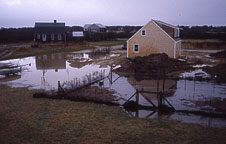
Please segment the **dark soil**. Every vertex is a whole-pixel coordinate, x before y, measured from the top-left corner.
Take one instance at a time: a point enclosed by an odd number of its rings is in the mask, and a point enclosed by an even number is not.
[[[219,52],[211,54],[210,55],[211,57],[220,58],[226,58],[226,50],[224,50]]]
[[[185,62],[181,61],[171,58],[169,58],[167,54],[163,53],[161,54],[152,54],[148,56],[142,57],[138,57],[133,59],[129,59],[127,60],[129,61],[120,68],[116,70],[119,72],[124,72],[128,73],[128,72],[136,74],[140,74],[144,75],[145,74],[149,75],[158,74],[166,74],[178,71],[184,71],[192,68]],[[160,76],[161,78],[161,75]]]
[[[211,67],[206,67],[202,69],[204,70],[211,75],[212,78],[215,78],[216,82],[222,83],[223,81],[225,84],[226,80],[226,74],[225,76],[226,72],[226,63],[223,63],[219,64],[217,66]]]

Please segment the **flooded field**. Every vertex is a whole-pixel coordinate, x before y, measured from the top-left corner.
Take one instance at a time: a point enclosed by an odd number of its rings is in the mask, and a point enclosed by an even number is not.
[[[150,79],[138,80],[133,77],[127,77],[121,76],[115,73],[110,73],[111,69],[110,65],[101,65],[100,62],[111,58],[112,57],[119,57],[121,54],[114,54],[106,56],[95,56],[95,57],[85,53],[60,53],[58,54],[44,55],[40,56],[9,60],[0,62],[2,64],[9,64],[21,67],[21,71],[20,76],[8,81],[0,82],[0,84],[6,84],[12,87],[27,87],[30,89],[41,89],[49,91],[52,90],[57,90],[58,86],[58,81],[65,83],[73,80],[80,84],[84,83],[84,79],[92,75],[94,78],[95,74],[102,74],[102,77],[110,76],[103,80],[103,84],[100,86],[99,84],[93,84],[93,86],[99,86],[110,90],[114,92],[115,99],[118,104],[123,105],[137,90],[142,91],[150,91],[154,92],[163,91],[167,93],[166,97],[176,110],[190,110],[219,113],[225,113],[226,109],[221,102],[224,102],[226,98],[226,84],[219,84],[212,81],[197,81],[180,79],[182,80],[172,80],[168,79],[164,80],[156,80]],[[138,110],[136,111],[126,111],[129,115],[144,118],[162,118],[178,120],[183,122],[192,123],[196,123],[207,126],[214,127],[226,127],[226,119],[220,118],[212,118],[205,116],[190,114],[178,113],[162,114],[157,111],[143,110]],[[156,94],[141,93],[137,96],[132,98],[131,100],[135,101],[141,105],[146,106],[153,106],[149,101],[150,99],[154,105],[158,105],[158,100]],[[113,69],[120,67],[120,65],[115,65]]]
[[[98,71],[102,71],[107,73],[108,67],[104,68],[100,68],[100,65],[94,64],[90,61],[92,61],[88,56],[87,54],[76,54],[70,53],[72,54],[56,54],[39,56],[20,59],[16,59],[4,61],[0,62],[3,63],[9,63],[15,65],[21,66],[22,67],[21,78],[12,81],[6,82],[5,83],[13,87],[28,87],[31,89],[33,89],[56,90],[58,85],[58,81],[63,82],[61,83],[68,81],[78,78],[82,82],[83,77],[94,72]]]

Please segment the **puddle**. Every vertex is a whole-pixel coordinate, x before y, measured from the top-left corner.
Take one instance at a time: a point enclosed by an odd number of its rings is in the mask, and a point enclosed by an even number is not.
[[[6,82],[0,82],[1,83],[9,85],[12,87],[29,87],[29,89],[37,89],[52,90],[57,89],[59,80],[61,83],[72,80],[76,78],[81,79],[87,75],[88,75],[97,71],[105,71],[106,75],[108,73],[110,68],[108,67],[104,68],[100,68],[100,65],[93,64],[87,54],[81,54],[72,53],[68,54],[57,54],[45,55],[20,59],[14,59],[5,61],[1,61],[1,63],[11,63],[15,65],[22,66],[21,78],[12,81]]]
[[[167,119],[179,121],[183,123],[198,124],[207,127],[214,127],[221,128],[226,127],[226,123],[224,118],[214,118],[203,116],[191,114],[178,113],[164,114],[160,114],[157,112],[150,111],[144,110],[139,110],[135,112],[131,112],[125,111],[125,112],[132,117],[146,118],[149,119],[164,119],[169,120]]]
[[[211,101],[216,98],[226,99],[226,84],[218,84],[210,82],[202,81],[203,82],[198,81],[182,80],[165,80],[165,91],[168,91],[170,93],[167,96],[168,101],[173,105],[176,110],[202,111],[206,112],[221,113],[223,112],[217,112],[215,108],[209,105],[204,106],[200,106],[196,105],[197,100],[198,102],[203,100],[212,102]],[[120,105],[122,104],[133,95],[136,91],[136,89],[140,90],[157,92],[157,80],[145,80],[137,81],[133,78],[120,77],[116,74],[113,74],[113,82],[112,85],[109,79],[105,79],[104,83],[104,87],[108,88],[117,92],[116,94],[118,97]],[[155,112],[148,110],[138,110],[135,112],[126,111],[130,116],[144,118],[159,118],[175,120],[180,121],[186,123],[191,123],[203,125],[209,127],[226,127],[226,118],[214,118],[206,116],[203,116],[192,114],[179,113],[179,112],[168,114],[161,115],[157,112]],[[145,94],[141,94],[139,94],[139,97],[134,97],[130,100],[136,101],[138,100],[140,105],[151,106],[151,104],[144,98]],[[151,98],[152,101],[156,106],[158,102],[156,94],[146,94]],[[163,80],[159,80],[159,90],[161,91],[163,87]]]
[[[140,91],[150,91],[154,92],[161,91],[164,86],[164,90],[167,94],[168,101],[174,106],[176,110],[198,110],[210,112],[216,112],[216,108],[212,105],[198,104],[196,102],[205,100],[210,102],[214,99],[226,99],[226,84],[218,84],[205,81],[175,80],[160,80],[157,87],[157,80],[139,80],[139,81],[132,77],[121,77],[115,73],[112,73],[112,78],[108,78],[104,79],[103,87],[107,88],[114,91],[118,101],[117,102],[122,105],[136,92],[136,89]],[[94,58],[90,58],[88,54],[82,53],[69,53],[65,54],[55,54],[32,57],[2,61],[0,63],[10,63],[14,65],[22,66],[21,76],[7,82],[0,82],[2,84],[6,84],[12,87],[29,87],[29,89],[36,89],[53,90],[58,88],[58,80],[62,83],[76,79],[82,79],[87,75],[97,72],[104,71],[105,75],[109,74],[110,70],[110,66],[101,67],[93,62]],[[213,127],[226,127],[226,120],[224,119],[212,118],[195,115],[188,115],[180,113],[175,113],[168,115],[161,115],[156,112],[141,110],[134,112],[127,112],[132,116],[151,118],[163,118],[177,120],[184,122],[200,124]],[[139,94],[139,97],[134,97],[130,100],[139,101],[139,104],[147,106],[152,106],[144,96],[148,97],[156,106],[158,103],[156,94],[143,94]],[[186,76],[191,74],[191,77],[196,76],[201,73],[199,69],[195,72],[181,74]],[[204,67],[204,65],[197,65],[196,68]],[[113,54],[107,57],[113,57],[119,56]],[[114,67],[115,70],[120,67],[120,65]],[[98,59],[108,58],[104,56]]]

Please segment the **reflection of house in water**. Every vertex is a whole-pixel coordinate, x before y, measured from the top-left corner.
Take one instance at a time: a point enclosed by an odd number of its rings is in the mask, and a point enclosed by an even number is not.
[[[165,97],[168,97],[173,95],[175,91],[173,90],[175,89],[177,85],[177,81],[175,80],[166,79],[165,82],[162,80],[157,81],[159,80],[150,79],[146,79],[138,81],[134,78],[133,77],[129,77],[128,79],[129,83],[135,87],[135,89],[136,89],[141,92],[143,91],[142,96],[146,99],[148,98],[150,100],[155,100],[157,99],[157,95],[155,94],[145,93],[148,92],[157,92],[164,91],[166,93]]]
[[[86,65],[93,63],[92,60],[93,59],[90,59],[88,54],[82,53],[84,54],[78,53],[74,54],[71,54],[66,57],[71,60],[67,61],[69,62],[71,67],[77,68],[81,68],[85,66]]]
[[[36,56],[36,66],[37,70],[48,70],[55,69],[55,70],[57,73],[59,69],[66,69],[66,55],[61,53],[57,54],[53,54],[47,55]]]

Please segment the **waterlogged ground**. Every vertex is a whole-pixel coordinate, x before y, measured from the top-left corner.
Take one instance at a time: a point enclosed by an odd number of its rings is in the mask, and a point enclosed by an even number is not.
[[[109,75],[110,71],[110,65],[105,61],[111,61],[110,64],[114,64],[111,60],[117,59],[122,54],[114,54],[98,56],[93,56],[86,53],[77,53],[63,53],[47,55],[2,61],[0,63],[3,64],[11,64],[19,66],[23,69],[20,76],[5,82],[0,82],[0,84],[6,84],[12,87],[28,87],[32,89],[57,90],[58,86],[58,80],[62,84],[68,81],[72,81],[76,82],[76,85],[82,85],[89,76],[97,77],[101,75],[104,77]],[[168,94],[167,98],[172,105],[178,110],[198,110],[210,112],[225,112],[224,110],[217,108],[214,104],[208,104],[217,99],[224,100],[226,97],[226,84],[218,84],[214,82],[186,80],[166,80],[165,83],[164,89]],[[157,80],[141,80],[137,81],[134,77],[120,77],[117,73],[112,73],[112,79],[110,76],[103,81],[103,87],[114,91],[114,95],[116,96],[117,103],[122,104],[136,92],[136,89],[146,91],[150,91],[157,92]],[[196,123],[212,127],[226,127],[226,120],[221,118],[212,118],[195,115],[187,115],[179,113],[175,113],[166,115],[162,115],[156,112],[140,110],[135,112],[128,112],[131,116],[151,118],[162,118],[178,120],[183,122],[192,123]],[[139,104],[148,106],[152,105],[143,96],[149,96],[155,105],[157,105],[156,95],[139,94],[139,98],[132,98],[133,101],[139,100]],[[196,71],[200,76],[200,66],[196,66],[196,70],[191,72],[181,74],[182,78],[187,76],[191,77],[196,75]],[[162,90],[163,85],[163,81],[159,80],[159,90]],[[113,70],[121,66],[115,64]],[[204,73],[203,75],[208,77],[208,74]]]
[[[2,82],[14,87],[28,87],[31,89],[33,89],[56,90],[58,87],[58,80],[62,83],[76,79],[80,80],[80,84],[82,84],[83,80],[84,78],[85,80],[86,75],[92,74],[95,72],[101,72],[106,75],[108,71],[109,73],[109,68],[107,66],[100,69],[100,65],[99,65],[92,63],[92,59],[89,58],[87,54],[76,54],[70,53],[72,54],[56,54],[39,56],[33,57],[29,57],[20,59],[16,59],[4,61],[0,62],[3,63],[10,63],[14,65],[17,65],[22,67],[21,77],[18,79],[12,81],[6,82]]]

